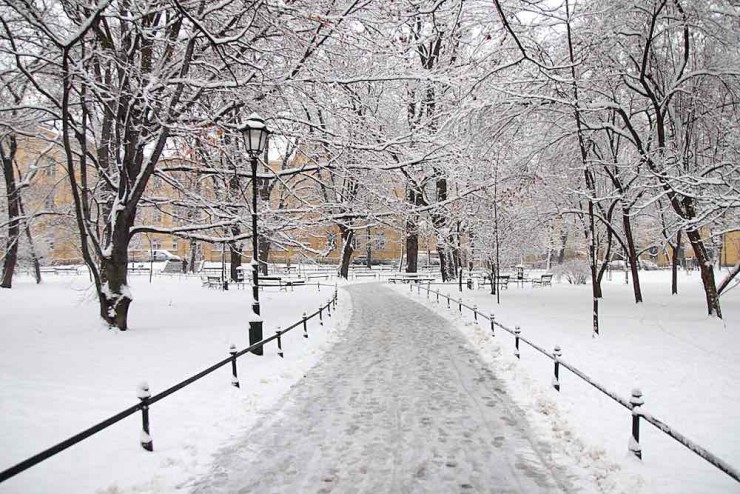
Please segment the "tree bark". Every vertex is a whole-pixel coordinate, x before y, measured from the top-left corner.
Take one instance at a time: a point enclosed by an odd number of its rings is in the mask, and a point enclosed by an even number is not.
[[[242,265],[242,261],[241,242],[229,242],[230,262],[230,279],[233,281],[240,281],[239,272]],[[232,229],[232,235],[239,235],[239,228],[235,226]]]
[[[112,248],[111,255],[100,259],[100,277],[101,281],[98,291],[100,315],[109,325],[123,331],[127,331],[127,317],[130,304],[132,300],[127,283],[128,251],[128,241],[111,242]],[[116,229],[115,234],[120,235],[127,234],[128,228],[120,228]]]
[[[674,295],[678,293],[678,269],[680,260],[679,258],[679,254],[681,251],[681,230],[678,230],[676,237],[676,242],[675,246],[671,243],[672,255],[672,277],[671,294]]]
[[[17,148],[17,142],[15,136],[10,136],[7,151],[4,145],[1,147],[4,177],[5,181],[9,223],[8,224],[8,236],[5,249],[6,253],[3,265],[2,281],[0,283],[0,287],[5,288],[12,288],[12,282],[17,262],[18,247],[20,232],[20,201],[19,192],[16,185],[13,162]]]
[[[407,219],[405,227],[406,232],[406,273],[416,273],[418,270],[418,247],[419,243],[418,224],[419,219],[417,214],[412,211]],[[422,201],[422,194],[415,183],[411,183],[408,187],[407,196],[407,200],[413,209],[420,205]]]
[[[719,318],[722,318],[718,291],[717,290],[713,267],[712,263],[707,252],[700,234],[698,230],[687,230],[686,233],[693,249],[695,258],[698,262],[702,280],[704,286],[708,315],[714,315]]]
[[[345,279],[348,279],[349,268],[354,250],[352,243],[354,236],[354,230],[342,224],[339,225],[341,240],[342,238],[342,247],[340,265],[339,276]]]
[[[629,209],[623,207],[622,212],[622,219],[625,237],[628,248],[628,256],[632,278],[633,290],[636,303],[640,303],[643,301],[637,263],[638,262],[633,233],[631,226],[631,221],[629,215]]]

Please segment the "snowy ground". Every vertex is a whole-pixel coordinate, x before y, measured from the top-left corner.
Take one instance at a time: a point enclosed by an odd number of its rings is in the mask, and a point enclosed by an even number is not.
[[[218,291],[200,287],[199,279],[155,277],[151,285],[147,276],[135,276],[131,282],[134,298],[130,316],[130,330],[124,333],[106,329],[96,317],[94,296],[87,277],[49,276],[39,287],[26,278],[17,279],[12,290],[0,290],[0,438],[0,471],[136,403],[137,383],[147,380],[154,394],[226,357],[231,342],[243,349],[248,343],[247,319],[251,309],[251,290]],[[339,313],[322,327],[315,321],[309,323],[309,339],[305,341],[299,328],[284,337],[285,360],[276,357],[274,345],[267,347],[265,357],[245,356],[239,360],[241,390],[230,386],[230,369],[224,368],[152,406],[151,425],[155,451],[149,454],[138,445],[141,417],[139,413],[0,485],[1,493],[92,492],[169,492],[192,475],[206,472],[212,455],[221,445],[250,427],[258,410],[269,407],[319,359],[351,312],[347,294],[341,298]],[[280,324],[284,327],[298,320],[303,312],[313,312],[332,295],[330,288],[297,287],[294,292],[278,292],[276,287],[261,293],[266,335]]]
[[[277,493],[318,492],[350,492],[383,493],[408,492],[570,492],[583,487],[579,477],[562,466],[557,449],[533,435],[520,410],[510,400],[495,377],[458,331],[443,319],[414,302],[400,298],[383,284],[349,286],[354,304],[352,318],[340,342],[275,408],[262,414],[257,427],[218,454],[212,474],[194,485],[194,493],[232,492]]]
[[[723,299],[724,321],[706,317],[699,275],[681,273],[678,296],[670,296],[669,272],[642,272],[645,303],[635,306],[630,286],[624,284],[624,276],[616,275],[606,286],[601,308],[601,337],[594,339],[591,335],[590,287],[562,284],[541,288],[511,286],[502,293],[500,306],[487,292],[463,290],[462,300],[486,313],[495,312],[497,320],[508,326],[521,325],[522,334],[549,350],[560,344],[564,359],[626,398],[634,386],[643,389],[646,409],[735,467],[740,468],[740,342],[740,289],[729,292]],[[413,297],[451,318],[480,351],[528,417],[544,438],[561,441],[572,456],[590,470],[592,478],[607,492],[704,493],[740,492],[740,485],[643,421],[641,440],[644,458],[642,465],[626,457],[631,419],[627,411],[565,370],[561,371],[562,392],[558,394],[551,388],[552,362],[523,344],[520,362],[513,357],[513,337],[501,331],[491,340],[489,325],[474,326],[469,311],[460,319],[455,305],[451,312],[414,292]],[[445,286],[441,291],[459,297],[456,287]],[[408,296],[408,286],[397,289]]]
[[[146,379],[155,393],[225,357],[232,341],[242,348],[247,344],[247,322],[251,292],[202,289],[197,279],[156,277],[150,286],[147,276],[135,277],[130,332],[107,331],[97,320],[94,300],[87,277],[50,276],[41,287],[20,278],[12,290],[0,290],[0,469],[4,469],[136,402],[136,384]],[[602,309],[602,336],[591,339],[589,287],[560,284],[545,288],[515,287],[503,292],[500,306],[485,291],[463,291],[464,299],[487,313],[492,309],[505,325],[521,324],[523,333],[548,349],[562,345],[565,359],[625,397],[635,385],[643,389],[648,410],[738,468],[740,463],[740,289],[723,298],[724,321],[706,318],[698,274],[682,275],[679,296],[669,296],[668,272],[643,273],[645,304],[635,306],[630,289],[619,275],[606,285]],[[223,445],[237,446],[255,423],[269,425],[281,397],[286,396],[286,408],[316,390],[304,382],[285,395],[341,336],[352,314],[350,293],[340,289],[340,311],[323,329],[311,324],[309,341],[297,333],[285,339],[286,360],[277,359],[272,346],[263,358],[247,356],[239,364],[242,389],[232,388],[226,368],[152,406],[152,425],[155,453],[147,453],[138,446],[140,419],[137,415],[0,485],[0,493],[54,492],[155,493],[191,488],[225,458]],[[480,367],[469,375],[477,388],[476,372],[515,400],[504,405],[499,390],[481,403],[496,402],[523,415],[534,430],[539,450],[550,448],[556,465],[571,464],[562,486],[607,492],[708,493],[740,492],[739,485],[645,423],[642,430],[643,464],[630,460],[626,454],[630,420],[628,412],[563,370],[561,394],[551,389],[552,363],[523,345],[521,362],[512,357],[513,338],[499,331],[492,341],[489,327],[473,325],[469,314],[462,318],[414,294],[414,298],[453,321],[489,365],[492,373]],[[269,291],[262,295],[267,332],[290,323],[328,299],[329,290],[303,287],[292,293]],[[367,407],[382,414],[385,392],[368,398]],[[361,349],[347,344],[338,352],[348,360]],[[472,480],[450,477],[458,485],[481,481],[468,470]],[[463,472],[466,461],[453,458],[453,472]],[[431,415],[429,424],[408,422],[417,431],[437,420]],[[454,360],[471,361],[471,353],[462,351]],[[385,318],[386,308],[372,311],[373,318]],[[368,417],[358,417],[359,427],[369,427]],[[317,366],[315,376],[332,384]],[[336,365],[328,358],[321,366]],[[407,286],[397,288],[408,296]]]

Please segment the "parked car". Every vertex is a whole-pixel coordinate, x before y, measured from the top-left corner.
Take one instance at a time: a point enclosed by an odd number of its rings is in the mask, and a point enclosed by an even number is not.
[[[148,260],[160,261],[173,260],[182,260],[182,258],[166,250],[154,250],[150,252]]]
[[[654,262],[650,260],[639,260],[638,263],[639,268],[643,270],[658,270],[659,266]]]
[[[361,255],[354,257],[351,262],[351,264],[356,265],[367,265],[367,256],[365,255]],[[379,265],[383,262],[379,260],[374,258],[371,258],[371,265]]]

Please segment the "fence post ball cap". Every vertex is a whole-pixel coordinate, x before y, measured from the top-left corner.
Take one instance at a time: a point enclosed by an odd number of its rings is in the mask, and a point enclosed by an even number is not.
[[[495,316],[493,312],[490,313],[490,318],[493,319],[495,319]]]
[[[151,395],[148,383],[146,382],[140,382],[137,388],[137,396],[140,400],[141,399],[149,398]]]
[[[630,403],[634,406],[639,406],[644,404],[644,401],[642,397],[642,393],[640,389],[635,387],[632,391],[632,395],[630,399]]]
[[[237,352],[236,345],[232,343],[229,347],[229,352],[231,353],[235,353]]]
[[[520,326],[515,326],[515,331],[514,329],[515,334],[520,334],[521,331]]]

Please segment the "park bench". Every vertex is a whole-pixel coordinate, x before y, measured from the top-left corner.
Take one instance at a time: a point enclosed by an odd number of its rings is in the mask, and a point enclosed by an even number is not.
[[[210,288],[215,288],[222,289],[225,283],[220,276],[211,275],[201,276],[202,286]]]
[[[354,277],[355,279],[360,278],[365,278],[369,277],[376,278],[378,277],[378,273],[354,273]]]
[[[309,274],[305,277],[309,280],[318,279],[326,279],[328,280],[330,276],[329,274]]]
[[[508,285],[510,281],[511,277],[510,275],[502,275],[496,277],[496,284],[498,288],[508,289]],[[485,275],[480,283],[480,286],[486,285],[490,285],[491,276]]]
[[[537,278],[532,278],[531,281],[533,287],[536,286],[551,286],[552,279],[553,275],[551,274],[544,274]]]
[[[413,282],[416,283],[427,282],[431,282],[435,279],[426,275],[418,273],[404,273],[397,276],[391,277],[387,280],[391,283],[395,283],[399,282],[404,283],[409,283]]]

